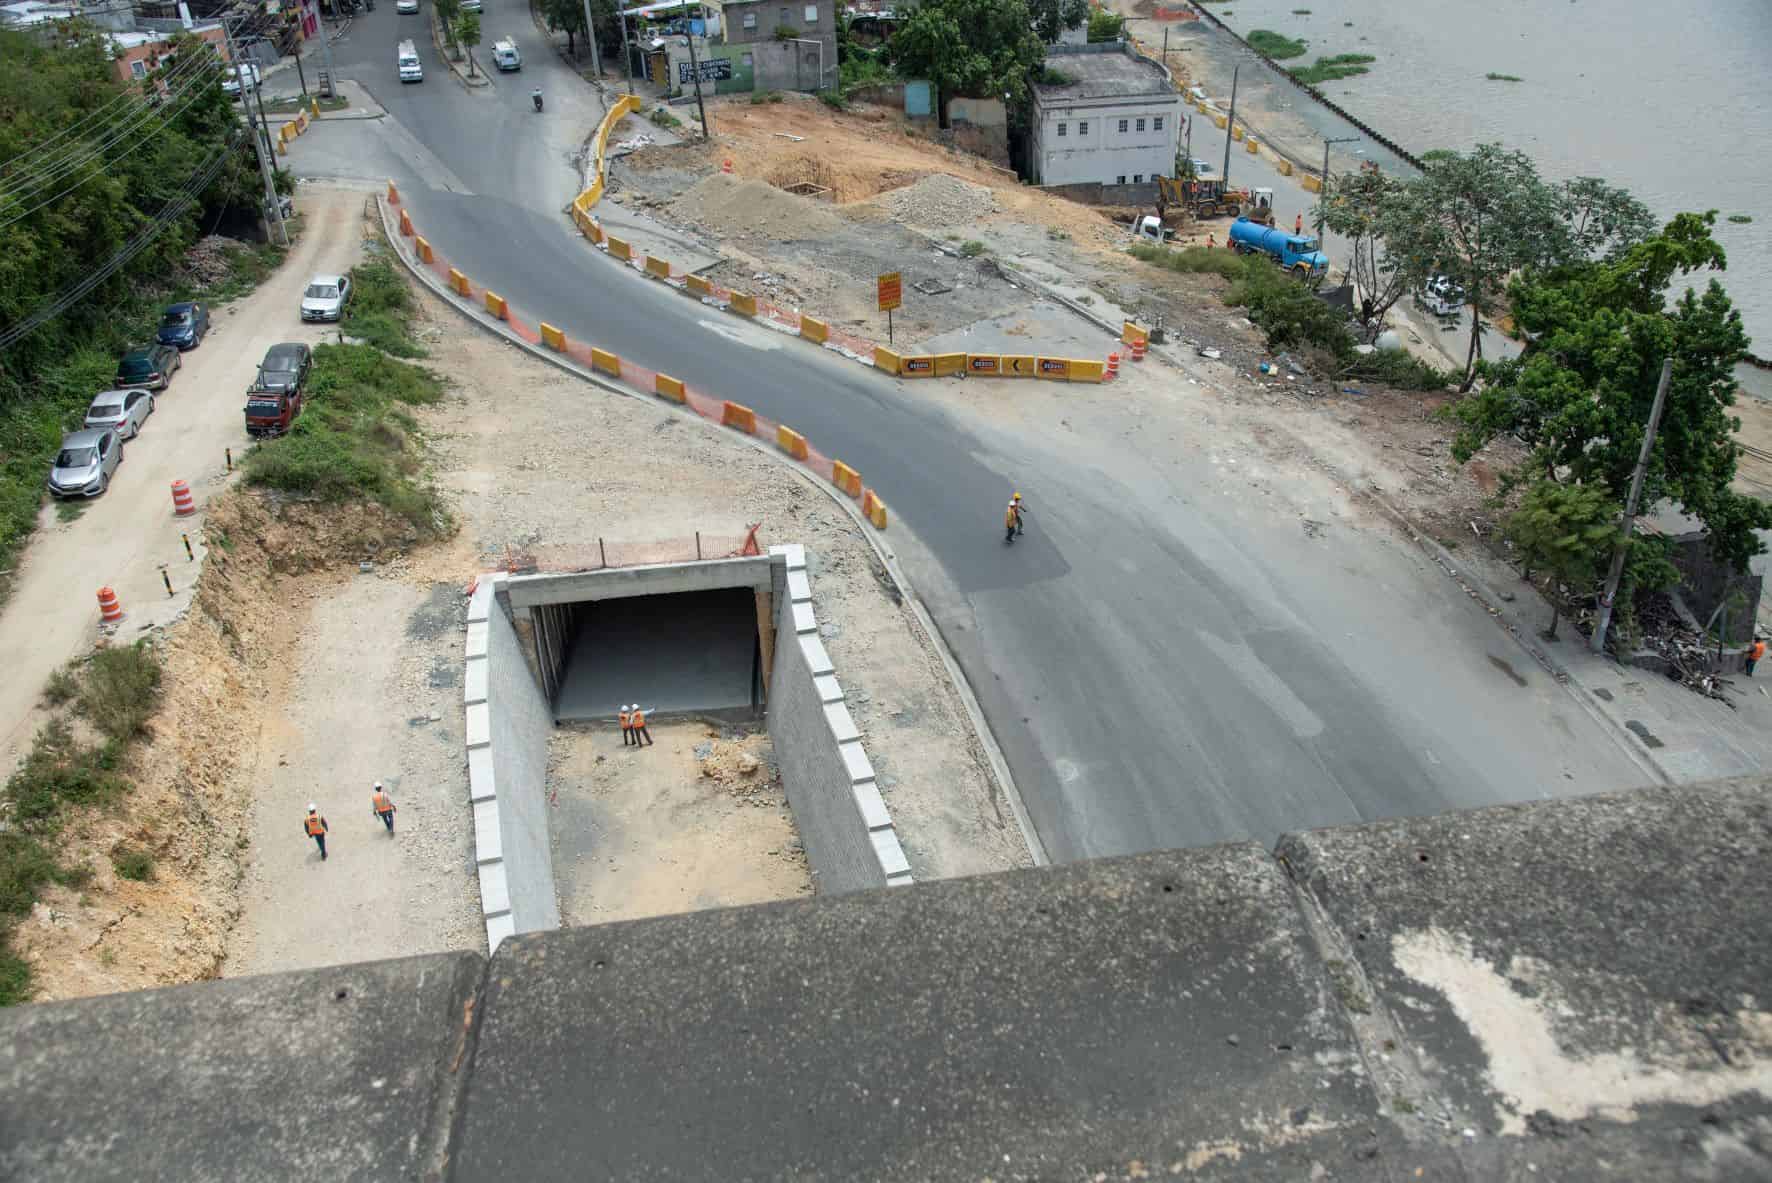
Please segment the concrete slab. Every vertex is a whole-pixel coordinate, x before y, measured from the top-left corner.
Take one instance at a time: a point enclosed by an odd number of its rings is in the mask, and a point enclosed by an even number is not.
[[[805,548],[803,544],[794,543],[773,545],[768,549],[771,555],[781,555],[786,561],[787,569],[791,572],[797,570],[804,570],[806,566]]]
[[[869,836],[881,865],[889,879],[910,874],[910,866],[895,832],[889,828],[870,832]]]
[[[864,823],[869,832],[892,827],[891,817],[878,788],[873,782],[867,782],[853,787],[853,793]]]
[[[854,783],[872,782],[875,777],[875,772],[860,741],[851,741],[839,744],[839,752],[849,775]]]
[[[1398,1045],[1415,1050],[1414,1084],[1396,1085],[1428,1129],[1473,1128],[1475,1178],[1517,1178],[1525,1160],[1553,1179],[1671,1178],[1683,1175],[1696,1153],[1737,1141],[1760,1146],[1755,1169],[1772,1178],[1763,1130],[1772,1128],[1772,878],[1764,865],[1772,843],[1772,779],[1758,778],[1703,786],[1596,796],[1289,835],[1278,853],[1321,906],[1357,974],[1339,983],[1346,996],[1370,997],[1374,1014],[1395,1026]]]
[[[475,954],[457,953],[363,964],[5,1009],[0,1020],[0,1177],[45,1182],[168,1179],[222,1183],[242,1179],[413,1179],[433,1177],[444,1165],[446,1127],[435,1119],[450,1080],[437,1069],[458,1055],[464,1039],[462,1015],[478,984],[482,960]]]
[[[500,821],[496,802],[482,802],[473,804],[475,836],[475,855],[477,865],[497,861],[503,857]]]
[[[644,596],[650,597],[738,588],[769,591],[773,588],[772,559],[768,556],[745,556],[678,563],[645,565],[566,574],[540,574],[509,577],[503,585],[513,608],[530,607],[542,604],[579,603]]]
[[[790,599],[794,604],[811,600],[811,588],[809,578],[804,570],[790,570],[788,574],[788,586]]]
[[[574,608],[578,631],[553,708],[556,719],[612,719],[624,704],[638,702],[654,712],[745,711],[754,705],[757,678],[755,597],[750,588],[727,588],[722,590],[606,600]]]
[[[465,650],[465,656],[469,659],[486,657],[488,636],[486,621],[468,623]]]
[[[799,602],[791,604],[793,625],[795,632],[803,634],[817,632],[817,622],[812,606],[809,602]]]
[[[834,666],[820,639],[815,635],[799,637],[799,641],[812,675],[816,676],[834,673]]]
[[[503,941],[515,934],[515,920],[509,913],[485,919],[485,925],[489,952],[496,952]]]
[[[467,619],[470,624],[487,620],[493,604],[498,584],[492,578],[482,577],[476,585],[475,590],[470,599]]]
[[[476,749],[487,747],[490,743],[490,716],[488,705],[483,702],[466,706],[465,731],[465,743],[470,752]]]
[[[823,708],[826,720],[837,742],[843,743],[860,738],[860,732],[845,704],[841,702],[824,704]]]
[[[502,862],[481,864],[478,869],[478,873],[483,915],[490,917],[511,913],[511,905],[505,868]]]
[[[502,946],[488,972],[480,1035],[452,1162],[456,1178],[582,1179],[588,1162],[604,1178],[958,1180],[1168,1176],[1171,1164],[1196,1163],[1205,1178],[1306,1179],[1320,1163],[1330,1178],[1403,1180],[1424,1157],[1374,1129],[1371,1094],[1346,1033],[1328,1009],[1331,987],[1311,950],[1286,882],[1265,850],[1246,844],[518,937]]]
[[[482,747],[468,751],[468,760],[470,795],[470,803],[493,800],[496,796],[496,781],[490,747]]]
[[[844,696],[840,683],[833,675],[821,675],[814,678],[814,686],[821,702],[826,703],[841,701]]]
[[[464,704],[469,705],[486,702],[488,694],[488,663],[486,658],[476,658],[465,662],[464,693]]]
[[[629,242],[638,253],[649,254],[668,259],[677,271],[700,272],[716,265],[724,259],[716,250],[660,223],[648,216],[634,212],[611,200],[600,202],[596,208],[596,215],[605,231]]]

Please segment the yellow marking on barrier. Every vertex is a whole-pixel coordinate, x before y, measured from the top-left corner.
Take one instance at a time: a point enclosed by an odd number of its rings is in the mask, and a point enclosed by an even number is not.
[[[566,348],[566,339],[562,330],[546,322],[541,322],[538,327],[544,345],[558,352],[564,352]]]
[[[863,494],[862,509],[863,513],[876,528],[885,530],[887,523],[886,508],[872,489],[866,489]]]
[[[288,150],[287,140],[279,139],[276,148],[277,153],[281,155],[286,155]]]
[[[1122,343],[1130,345],[1137,341],[1145,341],[1148,345],[1149,331],[1135,322],[1129,321],[1123,321],[1123,327],[1121,338]]]
[[[757,313],[756,297],[752,295],[735,291],[731,293],[729,300],[729,306],[733,312],[749,317],[754,317]]]
[[[754,434],[756,426],[755,413],[749,408],[730,401],[723,401],[721,424],[739,429],[747,434]]]
[[[420,259],[425,263],[429,264],[434,262],[434,254],[430,243],[423,236],[415,236],[415,244]]]
[[[1226,127],[1228,121],[1225,115],[1215,112],[1211,115],[1216,128],[1222,129]]]
[[[967,373],[972,376],[991,377],[1001,376],[1003,371],[1003,358],[999,355],[966,354]]]
[[[893,350],[886,347],[875,345],[873,356],[873,363],[876,369],[888,374],[897,375],[901,372],[904,359],[902,355]]]
[[[616,377],[620,376],[621,371],[619,358],[615,354],[601,349],[593,348],[591,352],[593,369]]]
[[[1078,359],[1071,359],[1069,369],[1069,380],[1075,382],[1102,382],[1106,364],[1102,361]]]
[[[632,256],[632,249],[629,243],[611,235],[606,238],[607,251],[610,255],[624,260],[630,260]]]
[[[310,98],[311,108],[312,117],[317,120],[320,116],[320,107],[319,109],[317,98]]]
[[[1258,154],[1259,148],[1259,143],[1255,138],[1251,137],[1246,140],[1246,150],[1249,154],[1254,155]]]
[[[702,296],[713,296],[713,286],[711,281],[701,276],[692,274],[686,277],[686,286],[690,291]]]
[[[487,311],[500,320],[508,320],[508,304],[505,299],[488,290],[484,294],[484,301]]]
[[[459,295],[468,296],[470,287],[468,277],[457,269],[451,268],[449,272],[449,284]]]
[[[655,375],[655,392],[661,396],[681,404],[687,403],[685,384],[681,381],[660,373]]]
[[[1240,124],[1232,127],[1232,139],[1236,141],[1242,141],[1245,137],[1245,130]]]
[[[966,373],[967,357],[966,353],[943,353],[934,356],[934,376],[951,376],[958,375],[962,376]]]
[[[853,497],[860,497],[862,493],[862,487],[859,475],[856,471],[840,461],[834,461],[832,481],[835,485]]]
[[[1321,178],[1313,174],[1306,174],[1302,180],[1302,184],[1303,188],[1312,193],[1318,193],[1322,192],[1322,182]]]
[[[1291,161],[1282,158],[1276,161],[1276,169],[1282,175],[1289,176],[1293,175],[1294,167]]]
[[[912,378],[934,377],[935,358],[931,355],[903,356],[901,363],[900,372],[901,376]]]
[[[669,279],[671,271],[671,264],[666,260],[649,255],[645,259],[645,270],[648,274],[658,278]]]
[[[1002,360],[1002,375],[1006,377],[1021,378],[1031,378],[1038,375],[1037,358],[1032,356],[1018,355],[1003,355]]]
[[[809,447],[804,437],[786,426],[778,426],[777,437],[778,446],[784,451],[800,461],[806,461],[809,456]]]
[[[828,323],[801,313],[799,331],[802,338],[819,343],[828,341],[829,329]]]
[[[1067,380],[1070,374],[1071,359],[1060,358],[1040,357],[1038,361],[1038,377],[1045,379],[1062,380]]]

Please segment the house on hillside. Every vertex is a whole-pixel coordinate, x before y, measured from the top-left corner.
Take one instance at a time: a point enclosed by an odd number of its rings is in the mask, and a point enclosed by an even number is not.
[[[1160,65],[1135,53],[1125,42],[1075,46],[1048,46],[1047,69],[1065,78],[1062,83],[1039,83],[1034,90],[1027,165],[1033,182],[1047,186],[1105,186],[1104,200],[1142,201],[1155,192],[1154,178],[1173,174],[1182,122],[1181,97]]]
[[[752,70],[755,90],[820,91],[834,86],[839,76],[836,45],[837,0],[725,0],[721,9],[725,43],[732,46]]]

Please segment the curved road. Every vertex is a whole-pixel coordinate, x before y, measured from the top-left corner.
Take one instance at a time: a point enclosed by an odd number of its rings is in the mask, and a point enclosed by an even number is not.
[[[716,313],[627,273],[582,242],[560,211],[578,187],[571,159],[600,110],[594,97],[540,38],[521,0],[486,0],[485,41],[515,35],[526,67],[473,92],[457,83],[431,47],[425,15],[398,16],[389,2],[357,20],[335,52],[340,76],[362,83],[389,112],[386,120],[326,124],[297,143],[290,161],[305,175],[395,179],[416,223],[450,260],[525,312],[792,425],[823,451],[854,465],[894,508],[894,545],[975,689],[1049,855],[1058,860],[1274,835],[1282,831],[1639,784],[1648,779],[1611,737],[1534,669],[1528,684],[1505,666],[1524,660],[1482,611],[1394,545],[1354,543],[1352,549],[1300,547],[1296,520],[1278,524],[1225,501],[1219,475],[1180,456],[1142,458],[1137,447],[1096,452],[1078,438],[997,428],[826,352]],[[1012,549],[1000,545],[1000,507],[1018,486],[1035,509],[1029,534]],[[408,35],[421,45],[426,81],[402,87],[394,74],[394,45]],[[534,115],[527,95],[539,84],[548,112]]]

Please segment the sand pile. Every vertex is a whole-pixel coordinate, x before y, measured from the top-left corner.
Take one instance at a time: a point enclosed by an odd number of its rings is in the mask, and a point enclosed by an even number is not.
[[[757,235],[781,241],[819,238],[836,234],[842,223],[822,204],[778,189],[762,181],[717,173],[704,178],[669,205],[674,218],[717,236]]]
[[[874,202],[886,210],[895,221],[920,228],[944,230],[974,224],[993,215],[999,209],[994,192],[987,187],[970,183],[946,174],[935,174],[923,178],[908,186],[881,194]]]

